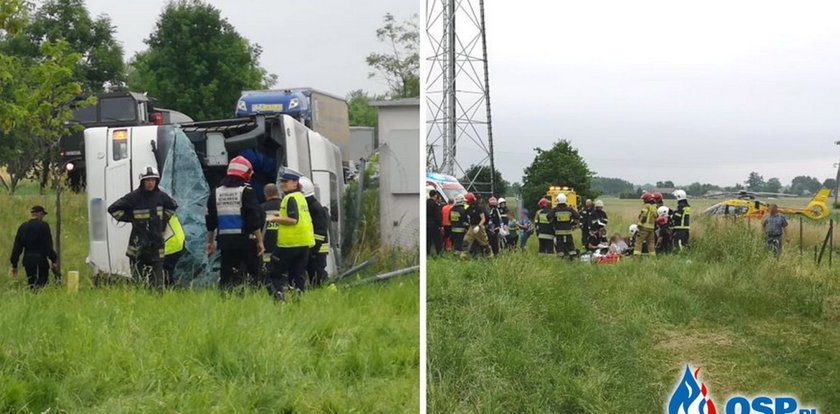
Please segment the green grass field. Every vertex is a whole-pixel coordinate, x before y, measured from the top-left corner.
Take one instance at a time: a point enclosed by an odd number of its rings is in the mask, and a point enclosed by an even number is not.
[[[487,259],[461,260],[451,257],[428,260],[427,272],[429,408],[431,412],[654,413],[663,409],[686,363],[702,367],[701,376],[720,412],[728,398],[735,395],[796,395],[803,406],[819,408],[822,414],[840,410],[840,269],[816,268],[811,253],[800,258],[797,247],[790,245],[780,261],[768,258],[754,224],[697,219],[693,250],[686,255],[622,261],[614,265],[590,265],[537,256],[533,238],[529,251]],[[611,232],[625,233],[639,202],[607,200],[607,212],[611,214]],[[825,227],[811,226],[807,230],[824,236]]]
[[[9,275],[8,255],[17,226],[28,218],[29,206],[42,203],[53,214],[54,196],[0,195],[0,251],[4,256],[0,269],[0,412],[25,413],[59,412],[148,413],[264,412],[269,413],[316,412],[330,413],[411,412],[419,411],[419,279],[415,274],[378,285],[312,290],[298,300],[279,305],[271,302],[264,291],[225,298],[213,289],[168,291],[161,295],[132,287],[94,288],[84,262],[87,252],[87,223],[84,196],[67,194],[63,198],[63,269],[82,272],[82,291],[71,295],[61,287],[49,287],[36,295],[27,291],[23,273],[13,280]],[[403,257],[391,257],[395,263],[417,262]],[[54,231],[55,214],[46,216]]]

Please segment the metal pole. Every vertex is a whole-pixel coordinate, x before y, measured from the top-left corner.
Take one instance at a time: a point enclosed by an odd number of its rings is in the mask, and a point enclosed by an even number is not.
[[[838,168],[835,181],[835,191],[834,206],[838,205],[838,193],[840,193],[840,163],[838,163],[837,166]],[[840,145],[840,141],[835,141],[835,145]]]
[[[456,109],[457,104],[456,97],[456,31],[455,0],[449,0],[445,6],[446,12],[444,15],[444,36],[446,43],[447,64],[444,73],[446,112],[446,120],[444,124],[444,135],[445,133],[443,156],[443,164],[442,173],[451,175],[455,175],[455,168],[457,124]]]
[[[486,28],[484,10],[484,1],[480,0],[479,2],[483,56],[485,88],[485,95],[486,111],[489,152],[490,172],[490,185],[491,195],[495,195],[495,172],[494,153],[491,110],[488,60],[486,38]],[[499,194],[501,197],[505,194]]]

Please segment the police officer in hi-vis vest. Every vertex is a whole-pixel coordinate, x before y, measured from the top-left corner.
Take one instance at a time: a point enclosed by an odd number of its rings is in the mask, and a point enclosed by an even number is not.
[[[279,223],[277,239],[277,246],[274,250],[271,261],[270,272],[272,295],[277,300],[284,300],[285,295],[284,291],[291,283],[298,292],[302,293],[306,289],[305,276],[311,248],[316,244],[313,224],[307,202],[301,190],[300,179],[302,175],[298,172],[287,168],[280,176],[280,180],[284,194],[278,215],[267,219],[270,223]]]
[[[215,189],[208,199],[208,213],[206,218],[207,234],[207,255],[215,253],[214,236],[221,254],[220,288],[229,290],[246,282],[242,275],[243,270],[247,272],[247,282],[254,284],[258,282],[262,254],[265,252],[262,230],[265,219],[264,213],[253,190],[248,183],[253,171],[250,162],[242,156],[238,156],[230,161],[226,176],[220,181],[221,185]]]

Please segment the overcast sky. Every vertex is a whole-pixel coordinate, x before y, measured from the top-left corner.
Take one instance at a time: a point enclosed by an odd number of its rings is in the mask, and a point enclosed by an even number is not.
[[[309,86],[342,96],[355,89],[363,89],[376,93],[386,92],[387,86],[381,79],[368,79],[369,68],[364,58],[373,51],[388,51],[387,46],[376,39],[376,29],[382,26],[383,16],[389,12],[400,20],[406,20],[420,9],[418,0],[373,0],[357,1],[335,0],[238,0],[215,0],[211,2],[242,36],[261,45],[263,49],[261,64],[270,72],[278,75],[277,87],[292,87]],[[117,30],[116,36],[125,49],[126,60],[147,47],[145,43],[167,1],[159,0],[134,1],[86,0],[89,11],[93,16],[103,13],[110,15]]]
[[[497,166],[509,181],[521,181],[523,168],[534,159],[533,147],[549,148],[556,138],[569,138],[598,175],[623,178],[638,184],[669,179],[685,184],[696,181],[729,185],[744,181],[752,169],[767,177],[779,177],[786,186],[795,175],[813,175],[822,179],[836,175],[832,164],[840,160],[840,148],[833,143],[840,138],[840,27],[837,9],[826,2],[724,1],[562,1],[486,2],[486,11]]]

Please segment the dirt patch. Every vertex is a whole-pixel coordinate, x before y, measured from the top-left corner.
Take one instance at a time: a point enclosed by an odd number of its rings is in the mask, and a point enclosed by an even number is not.
[[[735,345],[735,336],[730,330],[717,327],[713,327],[703,326],[696,322],[691,322],[687,326],[677,329],[659,329],[654,338],[656,347],[663,351],[684,354],[686,351],[719,347],[730,347]]]

